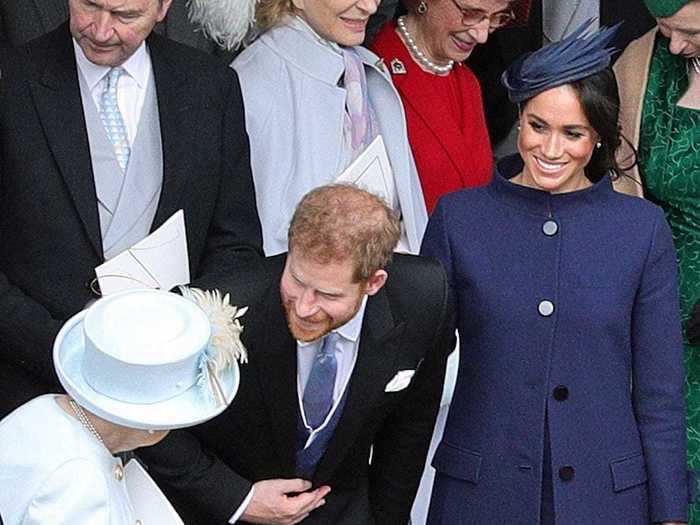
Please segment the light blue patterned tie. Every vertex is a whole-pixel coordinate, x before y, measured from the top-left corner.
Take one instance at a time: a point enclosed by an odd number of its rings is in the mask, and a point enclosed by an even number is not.
[[[312,429],[316,429],[323,423],[333,404],[333,395],[337,370],[337,362],[335,354],[335,348],[339,338],[338,333],[332,332],[325,337],[321,346],[316,354],[304,392],[303,399],[303,407],[307,422]]]
[[[127,167],[130,155],[130,146],[128,140],[126,128],[118,104],[118,93],[117,89],[119,78],[124,72],[123,68],[117,67],[110,70],[107,76],[107,81],[101,96],[100,101],[99,113],[108,137],[113,146],[117,160],[123,172],[125,172]]]

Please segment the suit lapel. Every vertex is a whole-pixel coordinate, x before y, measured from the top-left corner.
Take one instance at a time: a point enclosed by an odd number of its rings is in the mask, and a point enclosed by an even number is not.
[[[284,310],[282,306],[278,286],[274,285],[270,290],[263,304],[266,311],[258,317],[265,321],[255,334],[251,334],[250,340],[262,343],[251,352],[251,365],[257,358],[258,364],[256,368],[265,404],[269,411],[272,430],[279,456],[282,460],[281,468],[283,472],[294,473],[297,413],[297,364],[296,343],[289,331]]]
[[[34,4],[42,25],[44,29],[44,33],[51,31],[59,24],[67,20],[69,15],[68,10],[67,0],[28,0]]]
[[[154,230],[179,209],[184,184],[190,171],[192,147],[188,147],[194,139],[195,123],[192,118],[192,104],[196,95],[188,86],[186,74],[172,62],[172,58],[164,48],[165,42],[162,36],[152,34],[148,39],[157,95],[163,154],[163,183],[157,211],[152,228]]]
[[[337,427],[325,453],[318,466],[314,479],[319,484],[327,482],[332,476],[338,465],[343,461],[348,450],[356,440],[368,416],[376,407],[376,402],[383,395],[386,383],[390,380],[395,368],[395,359],[400,348],[400,342],[404,327],[403,323],[396,324],[391,312],[386,293],[382,290],[376,295],[369,298],[363,322],[357,359],[348,388],[346,405]]]
[[[66,23],[62,28],[54,32],[55,37],[51,45],[46,47],[47,59],[43,73],[38,80],[30,80],[30,90],[50,148],[71,195],[90,242],[98,255],[102,258],[102,249],[93,172],[90,155],[90,150],[78,80],[78,75],[72,42]]]

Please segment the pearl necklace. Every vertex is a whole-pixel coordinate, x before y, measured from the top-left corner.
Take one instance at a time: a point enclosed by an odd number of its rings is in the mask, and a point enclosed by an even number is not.
[[[90,421],[84,411],[73,399],[69,399],[69,403],[81,424],[103,445],[104,445],[103,439],[94,426]]]
[[[697,74],[700,75],[700,57],[693,57],[689,59],[690,63]]]
[[[405,16],[400,16],[397,21],[397,27],[407,43],[412,55],[421,65],[434,74],[446,74],[450,72],[454,65],[454,61],[450,60],[446,65],[442,66],[435,63],[426,57],[424,53],[419,49],[415,41],[408,31],[405,22]]]

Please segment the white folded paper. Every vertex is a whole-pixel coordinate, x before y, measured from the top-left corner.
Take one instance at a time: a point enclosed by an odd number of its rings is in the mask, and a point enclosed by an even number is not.
[[[134,510],[135,518],[144,524],[153,525],[185,525],[170,503],[160,490],[156,484],[139,463],[135,460],[130,460],[125,467],[125,478],[126,488]]]
[[[398,199],[393,174],[382,136],[378,135],[368,147],[336,178],[336,182],[349,182],[376,195],[381,196],[393,209],[398,209]]]
[[[135,245],[95,268],[102,295],[107,295],[126,290],[144,288],[156,288],[168,290],[177,285],[190,283],[190,275],[184,215],[183,210],[179,210],[156,230]]]

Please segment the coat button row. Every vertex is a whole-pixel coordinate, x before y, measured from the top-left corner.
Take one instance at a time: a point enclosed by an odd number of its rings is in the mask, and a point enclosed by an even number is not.
[[[539,314],[544,317],[548,317],[552,315],[554,311],[554,304],[548,300],[544,300],[539,303],[538,308]]]
[[[542,229],[543,233],[547,236],[553,236],[557,234],[559,228],[557,223],[553,220],[548,220],[542,224]]]
[[[568,399],[569,393],[567,386],[559,385],[553,389],[553,396],[555,400],[562,402]]]
[[[559,469],[559,476],[562,481],[570,481],[574,478],[575,472],[574,468],[571,466],[566,465],[568,466],[564,466]]]

